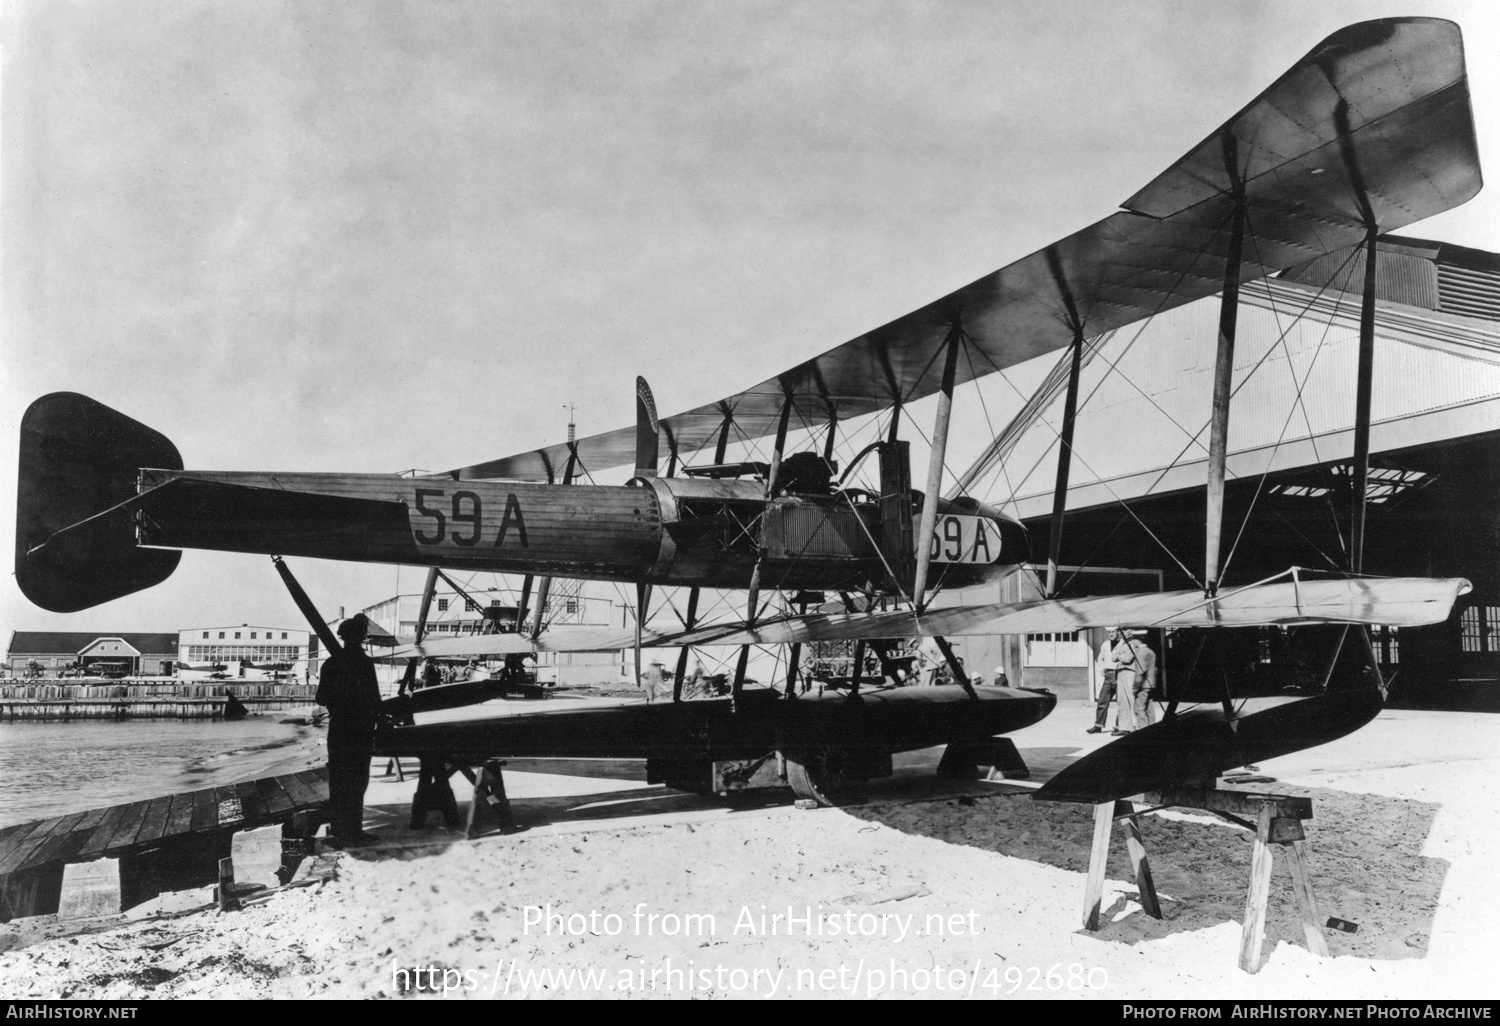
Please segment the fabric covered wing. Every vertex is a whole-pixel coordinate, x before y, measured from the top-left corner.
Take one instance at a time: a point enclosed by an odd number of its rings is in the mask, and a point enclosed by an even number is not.
[[[758,438],[774,432],[783,402],[793,402],[794,425],[846,420],[930,395],[939,387],[943,363],[936,358],[946,338],[959,337],[966,347],[957,369],[960,383],[1064,347],[1074,338],[1074,316],[1088,338],[1219,292],[1222,286],[1235,191],[1243,189],[1249,228],[1240,274],[1248,281],[1360,243],[1368,220],[1384,233],[1461,204],[1478,191],[1481,180],[1459,29],[1448,21],[1406,18],[1363,22],[1331,35],[1242,111],[1125,203],[1125,210],[745,391],[660,421],[667,450],[688,463],[732,420],[732,437]],[[570,449],[560,444],[449,471],[454,479],[552,480],[560,474]],[[575,443],[579,460],[589,472],[629,464],[635,457],[634,427],[588,436]]]
[[[921,637],[1069,632],[1095,628],[1194,628],[1355,624],[1412,627],[1442,622],[1450,616],[1455,601],[1472,587],[1462,578],[1373,578],[1253,585],[1206,602],[1198,591],[1161,592],[934,609],[918,617],[907,611],[790,617],[746,629],[740,625],[722,625],[681,632],[644,631],[641,640],[644,647],[768,645],[852,639],[883,640]],[[563,628],[546,633],[534,641],[518,634],[446,639],[399,651],[396,655],[459,656],[544,652],[601,651],[631,648],[636,638],[632,628]]]

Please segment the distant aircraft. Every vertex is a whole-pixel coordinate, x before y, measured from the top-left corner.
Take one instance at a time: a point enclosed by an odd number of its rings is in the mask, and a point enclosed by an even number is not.
[[[731,699],[479,722],[398,726],[381,743],[385,752],[439,756],[641,754],[696,780],[704,763],[777,748],[798,791],[826,799],[827,781],[869,768],[869,756],[949,741],[966,744],[1032,723],[1052,709],[1051,695],[970,685],[945,639],[968,634],[1059,632],[1118,625],[1197,629],[1320,623],[1355,625],[1368,651],[1367,625],[1413,626],[1445,620],[1467,581],[1361,577],[1377,237],[1465,202],[1482,186],[1459,30],[1450,21],[1394,17],[1352,25],[1327,38],[1266,90],[1107,218],[916,310],[738,393],[662,420],[642,379],[637,379],[636,425],[429,476],[191,471],[165,436],[82,395],[55,392],[34,402],[22,422],[16,569],[18,584],[35,604],[60,613],[81,610],[165,581],[184,547],[429,566],[414,658],[621,649],[645,645],[682,647],[678,687],[689,646],[739,646]],[[1265,582],[1221,590],[1220,552],[1235,317],[1240,284],[1330,253],[1363,249],[1367,257],[1357,414],[1350,579]],[[1054,595],[1080,360],[1089,341],[1160,312],[1221,293],[1205,526],[1205,591],[1060,600]],[[1053,596],[1030,604],[934,609],[932,592],[997,580],[1033,559],[1024,528],[974,496],[940,494],[955,385],[1060,350],[1072,354],[1046,584]],[[1177,715],[1178,691],[1164,721],[1100,750],[1051,782],[1053,797],[1095,801],[1210,777],[1266,751],[1303,748],[1357,728],[1381,708],[1374,688],[1357,695],[1325,695],[1250,714],[1230,704]],[[959,685],[792,700],[801,645],[854,639],[858,667],[867,647],[888,663],[893,644],[917,637],[935,638]],[[539,582],[533,630],[435,641],[421,638],[438,566],[525,574],[520,621]],[[538,630],[551,575],[634,583],[638,610],[635,630]],[[751,645],[790,645],[787,697],[751,700],[742,692]],[[905,407],[929,395],[938,399],[924,490],[914,489],[902,424]],[[844,613],[768,613],[767,592],[855,592],[867,598]],[[888,413],[890,429],[839,473],[832,457],[840,430],[857,417]],[[645,631],[651,587],[691,588],[682,631]],[[697,589],[744,589],[744,616],[732,624],[697,622]],[[729,461],[728,443],[775,438],[767,461]],[[580,475],[633,464],[636,476],[620,487],[579,484]],[[868,456],[879,466],[878,490],[854,488],[849,473]],[[793,426],[822,434],[820,447],[786,453]]]

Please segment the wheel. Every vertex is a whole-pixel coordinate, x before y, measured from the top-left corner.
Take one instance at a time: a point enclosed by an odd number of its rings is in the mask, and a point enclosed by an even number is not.
[[[787,780],[797,798],[812,800],[825,807],[834,807],[851,801],[864,780],[854,751],[838,746],[820,745],[806,750],[785,753]]]

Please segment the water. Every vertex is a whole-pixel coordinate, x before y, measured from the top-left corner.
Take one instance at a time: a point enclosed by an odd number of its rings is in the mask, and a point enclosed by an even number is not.
[[[0,723],[0,827],[264,775],[261,770],[293,753],[287,747],[322,734],[320,730],[277,722],[296,713],[272,714],[233,722],[195,721],[96,721]]]

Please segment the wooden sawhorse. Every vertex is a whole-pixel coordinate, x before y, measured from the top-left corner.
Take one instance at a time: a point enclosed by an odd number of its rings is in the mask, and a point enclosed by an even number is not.
[[[1140,800],[1152,809],[1180,806],[1212,812],[1255,832],[1238,966],[1248,973],[1258,972],[1273,865],[1272,845],[1279,845],[1285,856],[1301,914],[1303,933],[1310,951],[1324,957],[1330,955],[1310,875],[1303,860],[1302,843],[1305,838],[1302,821],[1312,818],[1311,799],[1212,789],[1183,789],[1145,793]],[[1143,910],[1154,918],[1162,918],[1138,821],[1139,812],[1129,800],[1095,805],[1093,840],[1085,896],[1084,927],[1091,932],[1099,928],[1105,871],[1113,822],[1122,819]]]
[[[417,789],[412,803],[410,829],[422,829],[430,812],[439,812],[448,827],[456,829],[461,822],[465,822],[466,838],[471,839],[497,828],[503,833],[515,832],[516,827],[504,787],[502,769],[505,763],[497,760],[487,761],[476,770],[462,764],[426,758],[421,760]],[[456,772],[461,773],[475,786],[466,822],[459,815],[456,802],[449,779]]]

